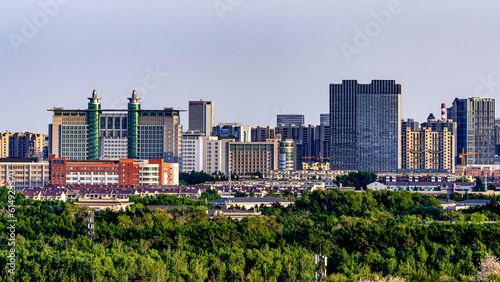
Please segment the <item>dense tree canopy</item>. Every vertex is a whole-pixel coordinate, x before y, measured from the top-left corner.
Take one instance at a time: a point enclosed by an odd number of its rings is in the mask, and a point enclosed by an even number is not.
[[[218,215],[213,219],[209,219],[204,202],[162,196],[157,199],[132,197],[136,207],[140,205],[182,203],[188,207],[168,212],[157,209],[137,208],[121,212],[103,211],[95,213],[95,241],[86,238],[87,208],[68,203],[53,201],[40,202],[25,199],[21,194],[16,194],[16,243],[17,269],[13,281],[240,281],[314,281],[315,268],[313,255],[320,252],[328,257],[327,281],[357,281],[362,278],[381,276],[397,276],[411,281],[468,280],[479,275],[481,261],[488,252],[499,258],[500,253],[500,223],[484,223],[485,220],[497,220],[500,212],[495,198],[491,205],[460,213],[443,211],[435,197],[408,192],[376,191],[355,192],[334,190],[318,191],[304,191],[300,197],[289,193],[288,197],[297,197],[296,205],[285,208],[275,206],[260,209],[264,216],[246,218],[240,221]],[[0,237],[0,281],[9,281],[7,262],[7,238],[4,231]],[[0,189],[0,204],[7,207],[6,189]],[[6,230],[7,218],[3,207],[0,229]]]

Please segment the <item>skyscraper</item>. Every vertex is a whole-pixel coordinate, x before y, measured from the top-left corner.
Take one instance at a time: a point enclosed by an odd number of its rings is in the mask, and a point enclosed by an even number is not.
[[[199,100],[201,101],[189,101],[189,130],[196,130],[210,137],[212,131],[212,127],[215,126],[214,111],[214,101],[205,101]]]
[[[296,114],[278,114],[277,117],[277,127],[278,127],[282,124],[286,125],[284,126],[292,125],[299,126],[303,125],[305,120],[304,115]]]
[[[94,160],[114,158],[151,159],[163,159],[167,163],[181,163],[181,157],[182,127],[179,121],[179,111],[169,107],[162,110],[142,110],[137,93],[133,90],[127,109],[101,109],[100,99],[94,89],[86,110],[66,109],[57,106],[49,110],[53,112],[52,122],[49,126],[49,153],[54,154],[56,158],[67,158],[71,160]]]
[[[355,80],[343,80],[341,84],[330,84],[330,131],[332,151],[330,156],[331,168],[335,170],[364,170],[372,172],[393,171],[401,168],[401,85],[395,84],[395,80],[374,80],[369,84],[360,84]]]
[[[495,135],[494,131],[495,119],[495,100],[490,98],[484,98],[475,97],[471,98],[461,99],[456,98],[453,103],[452,107],[448,108],[448,118],[457,123],[456,150],[457,157],[456,162],[457,165],[461,164],[461,159],[457,156],[461,154],[463,148],[465,153],[477,153],[477,155],[470,155],[466,157],[466,165],[479,164],[494,164],[495,146]]]
[[[330,114],[320,114],[320,124],[324,124],[323,123],[327,125],[331,124],[330,123]]]

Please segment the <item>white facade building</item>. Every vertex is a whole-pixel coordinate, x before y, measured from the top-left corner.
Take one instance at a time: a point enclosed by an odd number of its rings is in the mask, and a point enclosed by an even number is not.
[[[193,131],[189,131],[182,134],[182,161],[181,172],[202,171],[203,169],[204,143],[203,140],[205,135],[201,133]]]
[[[115,137],[113,138],[102,138],[101,143],[101,159],[108,159],[112,160],[125,159],[127,158],[127,147],[128,141],[127,137]]]

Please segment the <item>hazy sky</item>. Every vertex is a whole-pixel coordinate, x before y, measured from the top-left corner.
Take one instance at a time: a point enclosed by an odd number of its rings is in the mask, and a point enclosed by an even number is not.
[[[248,125],[275,125],[278,113],[300,113],[306,115],[306,124],[319,123],[319,113],[328,113],[329,83],[339,83],[344,79],[356,79],[362,83],[368,83],[373,79],[392,79],[402,85],[402,117],[423,121],[431,111],[438,117],[442,101],[450,106],[455,97],[481,96],[496,98],[500,90],[500,1],[277,1],[261,0],[103,1],[41,0],[42,5],[32,0],[2,1],[0,12],[0,70],[1,92],[0,131],[30,131],[45,134],[52,115],[46,110],[55,106],[84,109],[94,87],[102,99],[102,108],[124,108],[134,87],[142,98],[142,109],[159,109],[166,107],[187,109],[189,100],[215,100],[215,122],[242,122]],[[187,126],[187,112],[182,114],[182,124]]]

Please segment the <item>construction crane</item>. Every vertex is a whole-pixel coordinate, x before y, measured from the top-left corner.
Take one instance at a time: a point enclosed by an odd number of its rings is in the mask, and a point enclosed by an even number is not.
[[[318,158],[319,160],[319,162],[309,164],[305,162],[302,163],[303,170],[310,170],[308,169],[316,170],[320,170],[318,169],[325,170],[329,170],[329,163],[322,164],[322,160],[325,159],[329,160],[329,158],[327,158],[321,157],[321,152],[319,152],[319,158],[315,156],[310,156],[302,157],[302,159],[314,159]]]
[[[473,155],[477,155],[477,153],[469,153],[465,154],[464,149],[463,147],[462,149],[462,153],[458,155],[461,159],[462,171],[462,176],[466,175],[465,174],[465,156]]]

